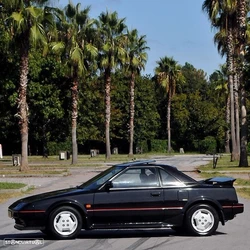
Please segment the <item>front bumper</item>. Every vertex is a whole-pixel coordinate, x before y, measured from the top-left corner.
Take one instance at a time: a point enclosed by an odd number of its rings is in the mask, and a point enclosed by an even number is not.
[[[9,217],[14,219],[15,221],[15,225],[14,227],[19,230],[41,230],[45,228],[47,219],[46,220],[45,211],[40,210],[34,211],[23,210],[19,211],[8,209],[8,215]]]

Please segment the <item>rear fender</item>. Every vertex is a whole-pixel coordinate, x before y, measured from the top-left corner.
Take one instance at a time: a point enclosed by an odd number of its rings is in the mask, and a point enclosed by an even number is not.
[[[203,197],[202,201],[201,199],[193,200],[188,202],[183,209],[184,209],[184,218],[185,216],[187,211],[193,206],[197,204],[205,204],[213,206],[216,210],[219,216],[220,222],[221,220],[222,225],[225,225],[225,218],[221,204],[215,200],[213,200],[209,198]]]

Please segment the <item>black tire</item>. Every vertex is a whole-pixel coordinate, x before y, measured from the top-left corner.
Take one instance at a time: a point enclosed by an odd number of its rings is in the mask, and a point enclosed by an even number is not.
[[[62,206],[64,207],[59,207],[52,211],[49,218],[49,229],[51,233],[55,238],[60,239],[69,239],[76,238],[79,234],[82,228],[82,218],[80,214],[75,208],[68,206]]]
[[[185,224],[187,229],[192,235],[201,236],[208,236],[213,234],[217,230],[219,222],[219,217],[217,212],[212,206],[205,204],[197,204],[192,207],[187,211],[185,219]]]

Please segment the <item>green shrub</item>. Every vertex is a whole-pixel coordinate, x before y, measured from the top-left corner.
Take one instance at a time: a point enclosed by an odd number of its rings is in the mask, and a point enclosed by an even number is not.
[[[215,138],[211,136],[207,136],[209,137],[205,137],[205,139],[200,142],[200,152],[203,153],[208,153],[213,154],[211,153],[216,153],[216,151],[217,143]]]
[[[155,140],[151,140],[151,152],[164,153],[166,152],[167,148],[167,140],[153,139]]]
[[[149,152],[148,145],[147,141],[145,140],[140,142],[136,145],[136,154],[145,153]]]
[[[165,153],[167,149],[167,140],[154,139],[152,140],[146,140],[142,141],[139,143],[138,144],[136,148],[137,148],[137,152],[138,154],[138,149],[142,150],[142,153],[154,152],[161,153]]]
[[[66,141],[64,142],[48,142],[48,155],[58,155],[60,151],[67,151],[71,152],[71,143],[70,141]]]

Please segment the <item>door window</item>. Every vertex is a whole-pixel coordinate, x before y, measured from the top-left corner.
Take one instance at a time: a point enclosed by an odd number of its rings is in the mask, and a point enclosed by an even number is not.
[[[155,168],[131,168],[122,173],[112,181],[113,187],[116,188],[124,188],[143,187],[156,187],[160,186],[159,179],[157,174]]]

